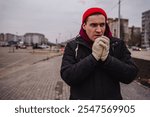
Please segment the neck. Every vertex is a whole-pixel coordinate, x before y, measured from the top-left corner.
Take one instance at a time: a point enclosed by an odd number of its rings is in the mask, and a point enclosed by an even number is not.
[[[93,43],[93,41],[89,39],[89,38],[86,33],[83,29],[82,26],[79,33],[80,35],[83,39],[89,46],[90,47],[92,47]]]

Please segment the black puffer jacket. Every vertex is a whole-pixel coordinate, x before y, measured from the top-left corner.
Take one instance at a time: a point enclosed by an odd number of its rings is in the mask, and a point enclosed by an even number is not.
[[[122,40],[114,38],[110,39],[110,49],[109,54],[105,62],[100,61],[96,61],[92,54],[92,50],[87,44],[81,37],[77,37],[76,39],[68,43],[65,49],[65,50],[62,61],[61,70],[61,76],[64,81],[70,86],[70,99],[86,99],[90,100],[97,99],[97,100],[102,99],[122,99],[119,82],[125,83],[127,84],[133,81],[135,78],[137,74],[138,70],[131,58],[130,53]]]

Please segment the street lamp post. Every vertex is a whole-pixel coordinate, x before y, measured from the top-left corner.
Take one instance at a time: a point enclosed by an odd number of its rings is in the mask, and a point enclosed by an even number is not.
[[[120,6],[121,0],[119,0],[118,5],[118,38],[120,38]]]

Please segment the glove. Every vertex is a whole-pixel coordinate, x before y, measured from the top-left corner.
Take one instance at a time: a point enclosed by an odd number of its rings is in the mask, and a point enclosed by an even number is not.
[[[94,42],[92,48],[92,54],[97,61],[100,60],[100,59],[102,55],[103,50],[103,46],[99,46],[101,45],[99,43],[101,38],[97,38]]]
[[[110,43],[110,39],[105,36],[101,36],[103,37],[100,37],[99,45],[103,47],[103,49],[102,54],[100,59],[103,61],[105,61],[109,53]]]

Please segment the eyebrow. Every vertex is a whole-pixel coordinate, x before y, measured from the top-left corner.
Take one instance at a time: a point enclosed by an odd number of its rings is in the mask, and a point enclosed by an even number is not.
[[[105,23],[90,23],[90,25],[95,25],[96,26],[100,25],[101,26],[107,24]]]

